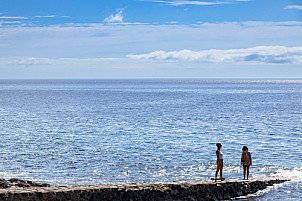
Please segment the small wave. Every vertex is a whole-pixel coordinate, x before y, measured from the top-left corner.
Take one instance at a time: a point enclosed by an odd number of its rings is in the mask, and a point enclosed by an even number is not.
[[[280,200],[292,200],[298,197],[299,197],[300,192],[301,191],[297,188],[302,185],[302,167],[297,167],[293,168],[276,168],[276,170],[272,173],[268,175],[254,175],[254,178],[266,180],[278,179],[282,179],[289,180],[289,181],[271,186],[268,187],[253,194],[251,194],[247,196],[242,196],[236,199],[237,200],[270,200],[275,199]]]
[[[284,169],[279,169],[277,170],[268,177],[284,179],[288,179],[295,182],[302,182],[302,167],[294,167],[296,168]]]
[[[8,179],[15,178],[13,177],[17,178],[21,178],[26,177],[30,174],[28,173],[16,173],[4,171],[5,172],[0,172],[0,178]]]

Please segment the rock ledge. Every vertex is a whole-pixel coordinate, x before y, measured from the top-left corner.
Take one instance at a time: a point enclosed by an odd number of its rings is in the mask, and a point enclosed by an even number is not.
[[[92,185],[70,186],[51,186],[47,184],[41,184],[29,181],[14,179],[8,180],[0,179],[0,200],[6,200],[15,201],[19,200],[34,201],[47,201],[60,200],[64,201],[68,200],[79,201],[97,201],[101,200],[110,201],[110,200],[117,201],[183,201],[202,201],[229,200],[233,198],[250,194],[258,191],[264,189],[269,186],[287,181],[288,180],[248,181],[225,181],[216,183],[212,181],[190,181],[182,182],[160,183],[137,183],[113,185]]]

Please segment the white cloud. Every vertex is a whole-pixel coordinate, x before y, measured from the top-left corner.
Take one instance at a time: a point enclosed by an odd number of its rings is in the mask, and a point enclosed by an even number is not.
[[[12,16],[11,16],[0,16],[0,19],[29,19],[26,17]]]
[[[122,23],[123,21],[123,17],[122,13],[124,9],[117,9],[117,13],[115,15],[111,15],[104,20],[105,22],[112,23]]]
[[[105,62],[114,62],[120,60],[120,58],[56,58],[36,57],[0,57],[0,64],[7,65],[12,65],[31,66],[35,66],[56,65],[64,65],[89,64],[87,65],[95,64],[99,64]]]
[[[175,51],[165,52],[167,51],[156,51],[146,54],[131,55],[127,55],[128,58],[136,60],[157,60],[180,61],[187,61],[210,62],[219,63],[224,62],[228,63],[241,62],[252,62],[269,63],[292,64],[290,63],[298,64],[296,63],[302,64],[302,47],[269,46],[257,46],[257,47],[242,49],[230,49],[226,50],[216,49],[212,49],[200,51],[185,50]]]
[[[168,52],[163,50],[151,52],[147,54],[130,54],[126,56],[126,58],[87,58],[57,58],[35,57],[0,57],[0,64],[5,65],[40,66],[51,65],[55,66],[58,65],[77,65],[81,64],[86,65],[95,65],[102,64],[105,62],[125,62],[127,59],[141,61],[160,61],[177,62],[212,63],[252,63],[275,64],[302,64],[302,46],[298,47],[272,46],[259,46],[255,47],[242,49],[229,49],[225,50],[221,49],[213,49],[198,51],[187,50],[173,51]]]
[[[302,10],[302,5],[290,5],[286,7],[284,8],[286,9],[295,9]]]
[[[6,57],[4,58],[0,58],[0,62],[1,64],[12,65],[31,65],[29,66],[36,65],[50,65],[55,64],[54,60],[48,58],[30,57]]]
[[[116,25],[149,25],[149,23],[134,22],[116,22],[112,24]]]
[[[34,16],[37,18],[53,18],[57,16],[55,15],[50,15],[46,16]]]
[[[213,5],[230,4],[232,3],[232,1],[217,1],[213,2],[205,1],[198,1],[180,0],[172,0],[168,1],[164,0],[140,0],[143,1],[151,1],[157,3],[163,3],[169,5],[177,6],[188,5],[208,6]],[[252,0],[233,0],[233,3],[236,2],[243,2],[254,1]]]
[[[111,77],[115,78],[162,77],[251,77],[268,77],[273,76],[278,77],[301,77],[302,69],[301,49],[302,45],[301,35],[302,29],[302,22],[289,21],[291,22],[240,22],[202,23],[193,25],[165,24],[137,24],[137,25],[122,23],[122,26],[110,23],[90,23],[68,24],[53,26],[9,26],[2,24],[0,34],[0,78],[106,78]]]
[[[20,21],[9,21],[11,22],[7,21],[1,21],[0,23],[7,24],[19,24],[22,22]]]
[[[224,23],[205,23],[192,25],[188,26],[176,24],[155,25],[133,24],[126,25],[124,22],[122,26],[114,24],[71,24],[63,26],[34,27],[8,26],[2,24],[1,28],[0,37],[1,41],[5,42],[7,46],[0,46],[0,57],[19,56],[55,58],[68,57],[78,58],[89,57],[111,57],[123,58],[127,55],[137,55],[142,59],[141,54],[146,53],[153,52],[157,50],[166,50],[152,59],[159,60],[159,56],[166,57],[163,61],[170,60],[219,62],[219,55],[217,59],[214,54],[209,54],[210,58],[200,57],[200,51],[195,50],[207,50],[214,49],[219,53],[228,49],[238,49],[243,48],[244,52],[248,47],[265,46],[282,46],[287,47],[302,46],[301,34],[302,28],[302,22],[226,22]],[[258,61],[266,59],[267,63],[270,57],[259,54]],[[22,63],[39,63],[36,59],[19,62]],[[171,51],[187,49],[188,53],[177,51],[172,54]],[[227,52],[230,57],[229,61],[232,62],[235,56]],[[227,57],[222,57],[224,62],[228,62]],[[187,58],[179,59],[187,54]],[[285,60],[278,58],[280,62]],[[252,59],[250,56],[245,59]],[[197,59],[191,55],[196,55]],[[181,56],[173,56],[177,54]],[[173,55],[169,57],[166,55]]]
[[[160,1],[155,0],[155,1],[152,0],[152,2],[163,3],[175,6],[188,5],[200,5],[204,6],[209,5],[226,4],[228,2],[213,2],[197,1],[187,1],[183,0],[177,1],[162,1],[158,0]]]

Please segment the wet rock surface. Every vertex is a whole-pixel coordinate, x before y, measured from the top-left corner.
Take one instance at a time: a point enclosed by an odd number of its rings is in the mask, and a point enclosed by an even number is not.
[[[206,201],[227,200],[256,192],[274,184],[285,182],[286,180],[253,181],[225,181],[216,183],[212,181],[190,181],[182,182],[160,183],[140,183],[111,185],[93,185],[71,186],[50,186],[46,184],[40,184],[28,181],[15,179],[9,180],[1,180],[3,186],[7,187],[0,187],[0,200],[9,200],[13,201],[18,200],[39,200],[43,201],[50,200],[97,201],[101,200],[110,201],[110,200],[117,201],[183,201]]]
[[[7,180],[0,178],[0,189],[14,187],[14,186],[21,187],[50,187],[50,185],[48,184],[42,183],[38,183],[27,180],[23,180],[15,178],[14,178]]]

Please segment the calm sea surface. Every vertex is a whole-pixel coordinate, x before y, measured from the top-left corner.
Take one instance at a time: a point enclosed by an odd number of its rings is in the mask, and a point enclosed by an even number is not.
[[[240,165],[241,147],[247,145],[252,154],[253,162],[251,169],[251,179],[287,178],[291,181],[256,195],[242,199],[255,200],[302,200],[302,80],[0,80],[0,177],[8,179],[14,177],[49,183],[53,185],[98,184],[140,182],[160,182],[194,180],[208,180],[214,176],[216,166],[215,143],[222,142],[225,162],[224,175],[227,179],[242,179],[242,169]]]

